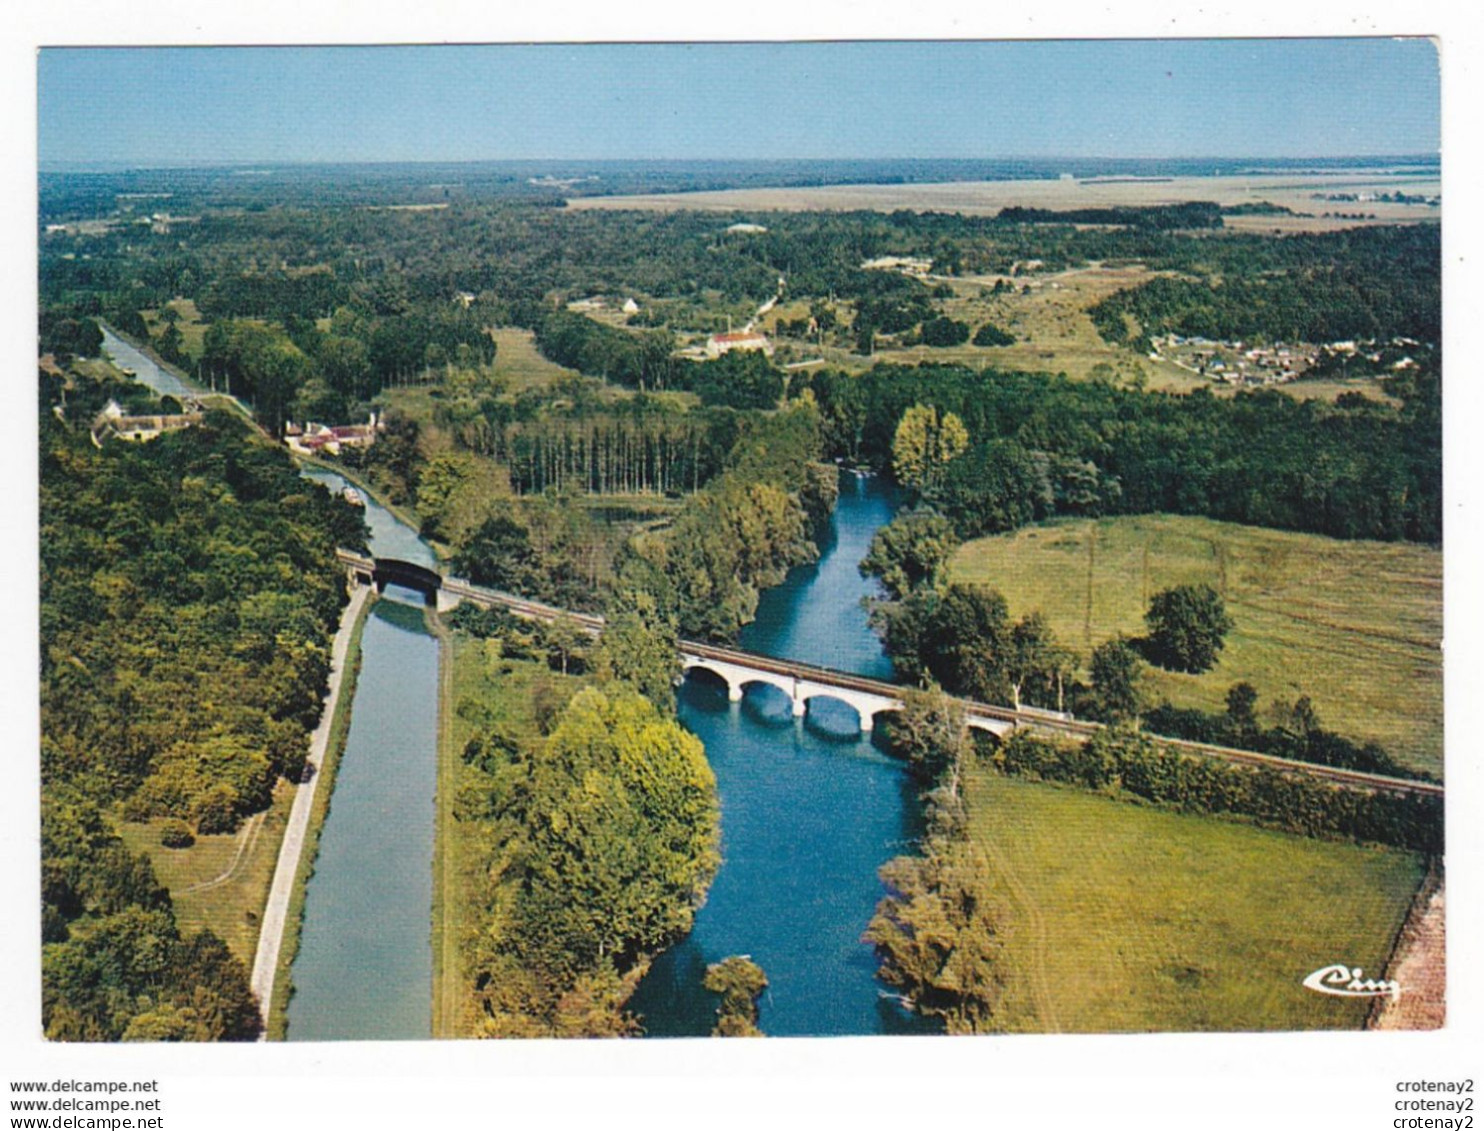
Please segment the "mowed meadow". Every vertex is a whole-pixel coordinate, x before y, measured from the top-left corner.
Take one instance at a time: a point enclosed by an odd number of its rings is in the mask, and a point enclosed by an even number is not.
[[[159,883],[169,890],[177,922],[186,934],[208,927],[223,939],[234,955],[251,968],[257,947],[261,914],[266,903],[295,790],[281,779],[274,790],[272,807],[247,819],[235,833],[201,834],[189,848],[167,848],[160,843],[161,821],[120,822],[119,833],[129,852],[147,854]]]
[[[1259,714],[1276,700],[1309,696],[1325,726],[1349,739],[1378,742],[1406,765],[1441,776],[1443,760],[1442,555],[1439,549],[1414,544],[1349,541],[1181,516],[1152,515],[1046,524],[971,542],[960,548],[951,564],[954,579],[986,584],[1005,594],[1013,617],[1040,609],[1061,641],[1084,654],[1116,634],[1142,635],[1149,596],[1167,587],[1205,582],[1221,593],[1235,626],[1215,668],[1199,676],[1149,668],[1147,687],[1153,700],[1218,712],[1224,710],[1226,692],[1244,680],[1259,691]]]
[[[1230,1031],[1362,1028],[1371,1001],[1324,996],[1302,987],[1305,976],[1331,963],[1346,962],[1379,977],[1423,872],[1419,857],[1400,850],[1299,837],[1205,816],[1172,812],[1075,789],[1004,777],[981,765],[965,775],[968,832],[1003,922],[1005,988],[996,1020],[1011,1032]]]

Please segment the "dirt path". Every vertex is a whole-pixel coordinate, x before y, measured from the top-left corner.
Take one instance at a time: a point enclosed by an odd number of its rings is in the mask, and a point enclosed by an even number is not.
[[[1440,879],[1435,890],[1419,899],[1403,929],[1386,976],[1401,985],[1400,997],[1395,1000],[1387,999],[1366,1027],[1387,1030],[1429,1030],[1441,1028],[1445,1020],[1446,969],[1445,964],[1445,888]]]
[[[285,926],[319,778],[318,772],[325,754],[338,702],[349,644],[372,591],[369,587],[357,587],[342,616],[333,644],[328,689],[319,724],[313,733],[307,760],[315,771],[308,781],[297,788],[281,845],[268,900],[264,910],[251,977],[251,987],[258,999],[265,1024],[270,1015],[275,979]]]
[[[1002,878],[1014,901],[1022,909],[1030,929],[1031,954],[1030,989],[1037,1016],[1041,1022],[1038,1032],[1059,1033],[1061,1029],[1050,988],[1051,984],[1046,960],[1050,944],[1049,929],[1039,907],[1015,874],[1013,867],[1003,851],[989,841],[976,839],[972,842],[990,866],[990,870]]]
[[[266,813],[261,811],[249,818],[238,838],[237,848],[233,858],[227,869],[213,879],[200,882],[173,894],[177,897],[211,890],[230,880],[256,844]]]

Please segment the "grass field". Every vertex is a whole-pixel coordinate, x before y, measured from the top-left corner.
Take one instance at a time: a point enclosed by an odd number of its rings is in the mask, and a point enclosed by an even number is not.
[[[293,787],[279,780],[270,809],[247,820],[237,833],[200,836],[190,849],[168,849],[159,844],[159,821],[121,823],[120,834],[130,851],[147,853],[160,882],[169,889],[181,933],[188,935],[207,927],[226,942],[234,955],[251,967],[256,949],[262,910],[266,902],[293,797]]]
[[[1417,856],[1397,850],[1311,840],[1210,818],[1141,807],[1088,792],[1007,778],[978,767],[965,777],[970,836],[1005,909],[1007,986],[1000,1016],[1007,1030],[1073,1032],[1362,1028],[1370,1002],[1323,996],[1301,987],[1306,975],[1333,962],[1347,962],[1379,977],[1424,868]]]
[[[545,387],[564,377],[577,376],[576,372],[548,360],[536,349],[533,333],[528,330],[513,328],[502,328],[491,331],[497,347],[494,372],[509,382],[511,390],[517,392],[523,389]]]
[[[204,351],[204,338],[207,325],[202,319],[193,299],[177,298],[166,304],[175,310],[179,318],[176,325],[182,336],[181,347],[184,352],[194,358],[199,359]],[[156,337],[163,331],[165,324],[161,319],[159,310],[145,309],[141,313],[152,338]]]
[[[1235,624],[1215,669],[1199,676],[1150,669],[1150,691],[1178,705],[1220,712],[1229,686],[1245,679],[1260,692],[1259,711],[1275,699],[1310,695],[1324,725],[1348,738],[1378,741],[1400,760],[1420,770],[1441,774],[1443,747],[1442,658],[1442,554],[1436,549],[1404,543],[1351,542],[1188,517],[1157,515],[1066,522],[1026,528],[1009,535],[976,540],[961,547],[951,564],[954,578],[987,584],[1005,594],[1013,617],[1038,609],[1048,617],[1059,639],[1083,654],[1116,634],[1140,635],[1149,596],[1172,585],[1206,582],[1221,592]]]

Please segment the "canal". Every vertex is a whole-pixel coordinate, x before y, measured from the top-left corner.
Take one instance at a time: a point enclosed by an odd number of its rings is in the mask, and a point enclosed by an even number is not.
[[[118,367],[132,372],[138,380],[159,394],[179,398],[194,392],[188,386],[141,351],[124,340],[104,325],[101,329],[103,337],[102,350]]]
[[[439,648],[425,626],[422,595],[390,586],[370,610],[364,630],[350,725],[305,901],[299,948],[293,967],[287,1033],[289,1040],[356,1039],[418,1039],[431,1037],[432,954],[431,945],[432,871],[437,737]],[[367,516],[372,554],[435,566],[433,552],[387,510],[368,499]],[[348,485],[341,476],[310,466],[302,474],[338,493]]]
[[[432,865],[436,771],[439,648],[425,626],[422,595],[390,586],[367,615],[347,737],[305,900],[299,947],[293,967],[287,1033],[290,1040],[428,1038],[431,1034],[432,951],[431,946]],[[365,510],[372,554],[435,566],[435,556],[410,528],[370,499]],[[105,329],[104,350],[118,364],[159,394],[182,395],[188,388],[143,353]],[[349,486],[345,478],[323,468],[305,467],[302,475],[337,493]]]
[[[700,985],[706,966],[732,954],[750,955],[770,978],[760,1009],[760,1026],[771,1035],[852,1035],[936,1032],[935,1024],[901,1011],[876,979],[876,957],[860,938],[883,891],[875,872],[889,857],[914,850],[921,831],[921,810],[904,769],[860,734],[853,710],[832,700],[814,700],[806,720],[793,719],[787,697],[769,686],[750,686],[741,704],[728,703],[725,688],[702,675],[688,677],[679,695],[680,720],[701,738],[716,774],[722,805],[723,863],[689,937],[657,960],[629,1004],[651,1036],[705,1036],[714,1022],[715,998]],[[307,897],[288,1026],[289,1039],[424,1038],[431,1034],[431,900],[438,680],[438,644],[425,630],[420,596],[392,588],[368,615],[349,733]],[[763,594],[741,646],[762,653],[889,680],[892,667],[869,627],[862,601],[876,590],[856,569],[877,529],[891,519],[897,505],[890,489],[875,478],[842,473],[840,497],[818,563],[793,570],[783,584]],[[368,499],[372,554],[434,566],[434,555],[410,528]],[[161,393],[179,384],[144,355],[105,331],[105,350]],[[347,481],[323,468],[305,468],[304,476],[339,492]]]

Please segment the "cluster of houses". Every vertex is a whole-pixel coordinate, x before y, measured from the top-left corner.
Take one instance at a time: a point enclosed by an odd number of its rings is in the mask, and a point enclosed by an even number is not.
[[[110,400],[92,421],[91,433],[94,444],[101,447],[105,440],[115,439],[133,442],[147,441],[167,432],[183,429],[199,424],[203,420],[205,407],[197,397],[182,397],[182,413],[130,415],[114,400]],[[333,426],[308,421],[304,425],[289,423],[285,429],[287,447],[300,454],[309,455],[323,454],[337,455],[347,448],[364,448],[370,446],[384,427],[373,412],[365,424]]]
[[[374,443],[376,436],[384,427],[373,411],[366,424],[331,426],[310,421],[301,426],[295,423],[289,423],[285,430],[287,446],[293,451],[306,455],[338,455],[347,448],[365,448]]]
[[[1240,341],[1224,341],[1170,334],[1153,340],[1150,359],[1164,360],[1217,382],[1238,386],[1278,384],[1294,380],[1316,362],[1321,346],[1279,343],[1261,346],[1250,346]]]
[[[1325,344],[1291,343],[1251,346],[1239,341],[1225,341],[1172,334],[1152,339],[1151,360],[1164,360],[1216,382],[1237,386],[1271,385],[1295,380],[1324,358],[1351,357],[1365,360],[1376,366],[1382,365],[1384,347],[1375,342],[1337,341]],[[1418,363],[1409,355],[1385,363],[1390,370],[1401,371],[1416,368]],[[1420,345],[1414,338],[1394,338],[1386,352],[1394,356],[1395,350]]]

